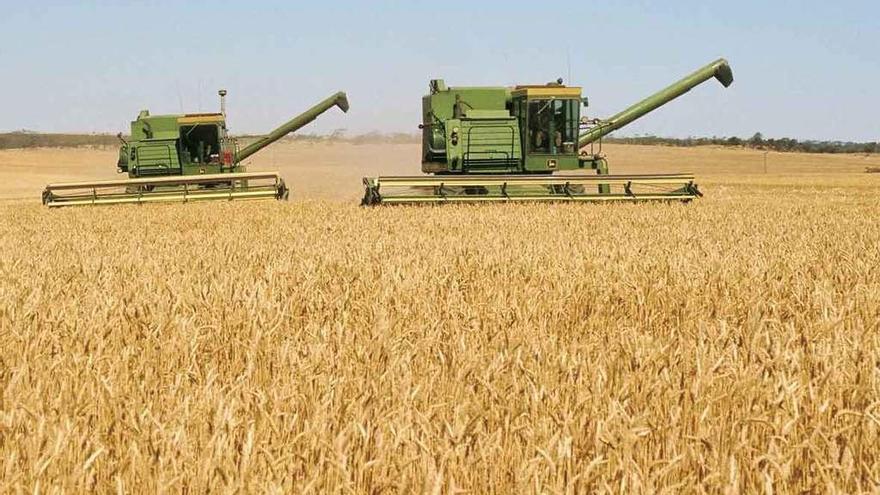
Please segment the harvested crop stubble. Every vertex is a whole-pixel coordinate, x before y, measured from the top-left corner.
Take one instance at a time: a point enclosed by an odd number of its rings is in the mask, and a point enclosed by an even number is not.
[[[880,205],[877,188],[853,181],[847,185],[735,186],[710,188],[711,196],[692,205],[464,205],[367,209],[327,202],[130,206],[47,211],[35,205],[0,205],[0,319],[3,396],[0,414],[0,490],[80,489],[156,491],[240,489],[275,492],[470,490],[475,493],[627,491],[815,490],[870,491],[880,480]]]

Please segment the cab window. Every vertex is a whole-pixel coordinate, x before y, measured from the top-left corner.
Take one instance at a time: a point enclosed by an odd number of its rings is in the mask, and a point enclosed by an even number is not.
[[[213,163],[219,161],[220,146],[219,131],[218,126],[210,124],[198,124],[191,126],[182,126],[180,129],[180,142],[182,161],[186,163]]]
[[[531,152],[547,154],[574,154],[576,150],[579,111],[578,100],[556,99],[539,99],[528,101],[528,145]]]

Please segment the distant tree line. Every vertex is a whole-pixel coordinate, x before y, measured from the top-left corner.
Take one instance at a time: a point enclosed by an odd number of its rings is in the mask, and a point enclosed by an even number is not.
[[[705,146],[709,145],[716,146],[735,147],[784,152],[827,153],[880,153],[880,143],[876,142],[821,141],[809,140],[800,141],[792,138],[765,138],[759,131],[747,140],[737,137],[711,137],[669,138],[654,136],[620,137],[611,137],[604,140],[609,143],[670,146],[682,147]]]
[[[17,131],[8,133],[0,133],[0,149],[34,148],[43,147],[92,147],[115,146],[120,143],[116,135],[104,134],[46,134],[27,131]]]

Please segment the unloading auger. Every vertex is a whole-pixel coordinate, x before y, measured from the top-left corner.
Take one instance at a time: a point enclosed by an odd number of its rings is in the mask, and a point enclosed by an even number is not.
[[[226,123],[225,90],[220,90],[221,112],[171,115],[151,115],[147,110],[141,111],[136,120],[131,122],[131,137],[129,142],[118,136],[122,142],[116,172],[128,174],[128,179],[48,184],[42,194],[42,202],[49,207],[130,203],[183,202],[207,200],[287,199],[289,191],[284,181],[277,172],[247,172],[243,161],[286,135],[303,127],[334,106],[346,113],[350,107],[345,93],[339,92],[329,97],[247,146],[240,148],[237,140],[228,135]]]
[[[679,97],[707,80],[715,78],[726,88],[733,83],[732,71],[726,59],[718,59],[664,89],[609,118],[589,120],[581,117],[579,108],[588,106],[580,87],[566,87],[561,80],[546,85],[506,87],[447,87],[443,80],[431,80],[430,94],[423,97],[422,150],[422,171],[431,176],[385,176],[364,178],[365,192],[362,204],[498,201],[593,201],[692,200],[702,195],[690,174],[609,175],[608,164],[600,150],[594,153],[592,144],[601,142],[601,138]],[[555,174],[560,171],[595,170],[595,175]]]

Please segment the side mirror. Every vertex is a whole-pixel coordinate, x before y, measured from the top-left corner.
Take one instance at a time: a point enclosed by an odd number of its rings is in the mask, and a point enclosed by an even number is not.
[[[583,107],[587,107],[589,106],[589,102],[587,97],[583,97],[582,99],[582,103]]]

